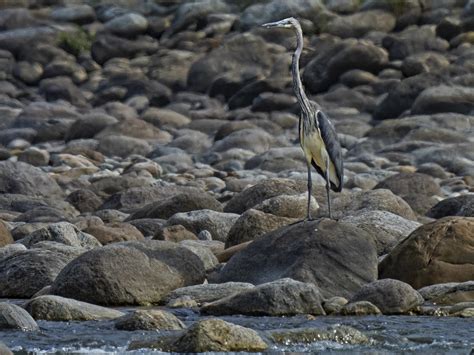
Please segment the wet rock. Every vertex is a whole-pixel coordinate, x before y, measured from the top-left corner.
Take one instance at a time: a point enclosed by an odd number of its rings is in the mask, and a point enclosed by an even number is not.
[[[248,289],[208,304],[204,305],[201,309],[204,314],[221,315],[235,314],[258,315],[278,316],[300,314],[311,314],[320,315],[325,313],[321,305],[322,297],[318,288],[314,284],[300,282],[290,279],[281,279],[275,281],[259,285],[254,288]]]
[[[184,212],[207,209],[214,210],[219,212],[222,211],[222,206],[217,200],[207,193],[190,192],[186,193],[178,194],[167,199],[149,204],[145,206],[129,217],[129,220],[144,218],[158,218],[167,219],[177,213]]]
[[[268,74],[272,64],[273,58],[270,54],[268,46],[262,38],[249,33],[243,33],[235,36],[224,42],[222,46],[212,51],[206,56],[194,62],[189,70],[187,83],[189,89],[200,92],[205,92],[216,78],[225,74],[234,73],[242,78],[240,80],[245,80],[245,75],[254,77],[260,75]]]
[[[461,86],[454,86],[440,85],[440,86],[429,88],[423,91],[417,98],[413,104],[412,111],[415,114],[430,114],[442,112],[455,112],[465,114],[469,114],[472,110],[472,103],[474,100],[474,89]]]
[[[1,248],[7,245],[14,243],[14,240],[9,229],[8,229],[6,224],[2,221],[0,219],[0,248]]]
[[[93,212],[97,210],[101,205],[102,201],[95,193],[88,189],[80,189],[73,192],[67,196],[66,200],[73,205],[76,209],[82,213],[87,212]]]
[[[30,247],[35,244],[44,241],[52,241],[71,246],[89,249],[101,246],[101,243],[91,235],[81,231],[72,224],[65,222],[61,222],[59,223],[51,224],[47,227],[36,230],[26,237],[17,241],[28,247]]]
[[[420,294],[409,285],[398,280],[388,279],[384,279],[375,281],[363,286],[350,300],[350,302],[365,301],[371,302],[381,310],[383,314],[404,314],[409,312],[422,304],[424,300]]]
[[[114,18],[109,21],[105,24],[105,29],[110,32],[117,35],[127,37],[133,37],[137,35],[145,32],[148,26],[148,22],[144,16],[134,13],[128,13]]]
[[[204,268],[200,259],[193,253],[187,249],[174,243],[159,241],[142,241],[117,243],[92,250],[78,257],[61,272],[53,283],[52,292],[57,295],[103,305],[144,304],[156,303],[162,300],[172,289],[204,282]],[[126,268],[120,267],[127,264]]]
[[[181,298],[186,296],[195,301],[198,305],[200,304],[212,302],[244,291],[255,287],[251,283],[233,282],[226,282],[228,283],[216,284],[204,284],[185,287],[174,290],[168,294],[166,299],[168,303],[175,299]]]
[[[151,309],[149,310],[137,310],[118,319],[115,323],[115,328],[121,330],[135,331],[138,330],[155,330],[159,331],[180,330],[185,328],[185,326],[177,317],[170,313],[162,310],[157,310]]]
[[[474,302],[474,281],[468,281],[461,283],[449,283],[437,284],[429,286],[424,287],[418,290],[421,295],[425,300],[430,302],[434,304],[445,305],[452,305],[457,303],[466,302]]]
[[[449,44],[446,40],[436,37],[435,28],[431,26],[424,26],[420,27],[416,26],[410,26],[401,32],[396,34],[388,34],[383,40],[383,46],[390,52],[390,59],[394,60],[399,59],[403,59],[412,54],[428,51],[436,51],[441,52],[445,51],[449,48]]]
[[[120,311],[91,304],[63,297],[51,295],[46,295],[42,296],[36,297],[26,303],[24,307],[31,315],[35,320],[62,321],[77,321],[100,320],[114,319],[122,316],[125,314]]]
[[[197,235],[203,230],[208,230],[211,234],[213,239],[225,242],[227,238],[230,229],[238,219],[239,215],[232,213],[224,213],[205,209],[207,210],[199,210],[182,213],[178,213],[169,218],[166,225],[171,226],[177,224],[183,225],[187,229]]]
[[[78,255],[66,255],[63,253],[40,249],[31,249],[29,250],[21,251],[0,260],[0,297],[23,298],[28,298],[46,286],[51,284],[64,266]]]
[[[353,215],[348,215],[341,219],[341,221],[353,224],[359,228],[366,230],[370,234],[376,237],[375,241],[377,245],[377,254],[380,256],[388,253],[402,240],[421,225],[420,223],[410,220],[386,211],[375,211],[362,211],[358,212]]]
[[[211,318],[199,321],[192,325],[172,346],[173,351],[180,352],[197,352],[220,351],[263,351],[268,347],[256,331],[218,319]]]
[[[87,5],[74,5],[67,7],[57,8],[51,12],[51,18],[56,21],[61,22],[71,22],[76,23],[81,25],[95,21],[95,14],[94,10],[91,6]]]
[[[40,196],[49,197],[61,195],[62,191],[56,182],[50,176],[39,169],[23,162],[18,162],[2,161],[0,164],[0,192],[11,194],[21,194],[31,196]]]
[[[346,16],[337,17],[327,24],[326,32],[339,37],[344,38],[354,37],[359,38],[372,31],[389,32],[395,27],[396,20],[394,16],[387,12],[379,10],[368,10],[370,11],[365,11]]]
[[[139,230],[132,225],[127,223],[113,222],[106,225],[102,225],[90,226],[83,231],[93,236],[103,245],[119,242],[126,241],[137,241],[144,240],[144,236]]]
[[[40,329],[34,319],[22,308],[16,305],[6,302],[2,302],[0,305],[0,329],[5,330],[12,330],[10,329],[25,331],[36,331]]]
[[[352,316],[358,316],[377,315],[381,315],[382,313],[379,308],[372,303],[368,301],[359,301],[353,302],[348,303],[341,308],[340,313],[341,315]]]
[[[358,330],[352,327],[344,325],[336,325],[325,328],[304,328],[294,329],[274,330],[268,332],[269,337],[275,342],[282,345],[299,344],[309,344],[318,341],[325,341],[334,342],[342,344],[367,344],[371,342],[368,337]]]
[[[327,315],[335,314],[339,313],[341,311],[342,307],[348,303],[348,302],[347,298],[335,296],[323,302],[323,307]]]
[[[427,216],[433,218],[437,219],[448,216],[455,216],[474,217],[474,195],[467,194],[455,197],[445,199],[441,201],[434,206],[428,211]]]
[[[474,236],[473,219],[468,217],[446,217],[434,222],[426,224],[420,227],[401,243],[396,246],[379,265],[379,278],[394,278],[405,282],[417,289],[429,285],[450,282],[462,282],[471,280],[474,272],[473,257],[472,253],[465,245],[472,245]]]
[[[356,69],[364,70],[373,73],[379,72],[388,63],[388,56],[385,50],[370,43],[360,41],[346,40],[347,41],[336,42],[326,50],[316,55],[308,64],[305,68],[303,76],[303,82],[308,90],[314,93],[318,93],[326,91],[329,87],[335,83],[343,73],[349,70]]]
[[[238,281],[259,284],[287,277],[297,280],[317,284],[324,297],[331,297],[335,295],[349,297],[359,289],[364,284],[375,280],[377,274],[376,267],[376,247],[372,237],[364,231],[352,225],[327,219],[299,223],[281,228],[262,237],[252,243],[229,260],[219,276],[219,282]]]
[[[258,239],[267,233],[296,221],[296,219],[292,218],[282,217],[252,209],[249,209],[238,218],[229,230],[226,240],[226,248],[249,241]]]

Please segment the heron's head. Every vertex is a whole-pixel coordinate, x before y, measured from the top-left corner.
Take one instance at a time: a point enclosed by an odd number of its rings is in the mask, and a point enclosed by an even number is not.
[[[272,28],[276,27],[281,28],[293,28],[297,27],[298,23],[298,22],[295,18],[291,17],[278,21],[269,23],[262,24],[262,27],[268,28]]]

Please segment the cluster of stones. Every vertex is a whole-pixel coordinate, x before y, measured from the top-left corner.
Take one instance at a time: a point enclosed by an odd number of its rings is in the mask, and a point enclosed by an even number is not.
[[[221,351],[262,351],[273,343],[303,342],[316,339],[363,343],[374,341],[352,328],[281,330],[264,334],[211,317],[187,327],[169,311],[139,310],[125,314],[106,306],[160,304],[172,309],[185,307],[213,317],[234,314],[282,316],[301,314],[313,315],[414,314],[470,317],[474,315],[474,88],[474,4],[473,0],[405,1],[297,0],[269,0],[240,6],[225,0],[173,1],[159,5],[148,1],[67,5],[65,0],[26,0],[0,11],[0,298],[28,298],[23,307],[0,302],[0,329],[38,330],[35,320],[74,321],[115,319],[116,329],[172,329],[174,333],[153,343],[131,343],[130,348],[151,347],[180,352]],[[317,100],[332,119],[343,147],[346,177],[342,193],[332,195],[334,220],[328,220],[324,183],[317,173],[311,204],[316,221],[296,223],[306,216],[306,164],[297,142],[298,106],[292,92],[289,68],[295,38],[291,31],[260,29],[259,24],[291,16],[300,18],[305,35],[305,50],[301,58],[302,79],[310,98]]]

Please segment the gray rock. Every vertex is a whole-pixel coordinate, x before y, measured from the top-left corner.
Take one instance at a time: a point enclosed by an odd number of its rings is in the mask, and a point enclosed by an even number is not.
[[[24,307],[31,315],[35,320],[62,321],[77,321],[100,320],[114,319],[122,316],[125,314],[120,311],[66,298],[52,295],[45,295],[43,296],[36,297],[26,303]]]
[[[226,241],[226,248],[249,241],[258,239],[267,233],[273,231],[278,228],[287,225],[296,221],[296,219],[292,218],[282,217],[252,209],[246,211],[238,218],[229,231]]]
[[[357,69],[364,70],[373,73],[379,72],[388,62],[388,55],[385,50],[367,42],[350,40],[336,42],[327,46],[326,50],[320,52],[306,65],[303,77],[303,82],[308,90],[314,93],[318,93],[326,91],[330,86],[336,83],[341,75],[348,70]]]
[[[0,192],[11,194],[22,194],[30,196],[38,196],[49,197],[62,195],[62,191],[56,181],[47,174],[37,168],[25,163],[19,162],[2,161],[0,164]]]
[[[325,313],[321,304],[322,297],[318,288],[313,284],[300,282],[290,279],[281,279],[275,281],[259,285],[254,288],[248,289],[205,305],[200,309],[204,314],[221,315],[237,314],[254,315],[280,316],[300,314],[307,314],[324,315]]]
[[[68,141],[75,139],[92,138],[101,131],[105,128],[114,124],[118,123],[118,121],[115,117],[102,113],[90,113],[92,114],[85,115],[73,123],[66,134],[65,140]]]
[[[437,284],[424,287],[418,290],[418,291],[425,300],[435,304],[448,305],[452,305],[457,303],[466,302],[474,302],[474,281],[469,281],[461,283],[449,283]]]
[[[208,209],[214,210],[219,212],[222,211],[222,206],[216,199],[207,193],[197,192],[189,192],[187,193],[182,193],[163,200],[162,201],[154,202],[145,206],[130,216],[129,220],[144,218],[158,218],[167,219],[177,213],[199,210]]]
[[[76,209],[82,213],[89,212],[93,212],[99,209],[102,204],[102,200],[92,191],[89,189],[79,189],[74,191],[67,196],[66,201],[72,204]]]
[[[87,100],[83,93],[74,83],[70,77],[64,76],[56,76],[58,77],[43,79],[41,80],[39,86],[39,93],[43,95],[47,101],[51,101],[64,100],[70,102],[72,105],[82,107],[88,107]]]
[[[348,215],[341,219],[341,221],[353,224],[359,228],[366,230],[369,234],[374,235],[377,246],[377,254],[380,256],[388,253],[402,240],[421,225],[421,223],[403,218],[390,212],[384,211],[361,211],[353,215]]]
[[[171,313],[161,310],[149,309],[151,310],[137,310],[122,317],[116,320],[115,324],[115,328],[121,330],[135,331],[138,330],[154,330],[159,331],[180,330],[185,328],[185,325],[175,316]]]
[[[270,198],[255,206],[254,209],[277,216],[292,218],[298,218],[302,219],[306,217],[307,211],[307,201],[308,199],[307,192],[299,195],[281,195]],[[311,196],[311,203],[310,207],[312,215],[315,215],[319,207],[319,206],[314,196]]]
[[[350,300],[350,302],[365,301],[371,302],[381,310],[383,314],[406,314],[422,304],[424,300],[422,296],[408,284],[395,279],[381,279],[363,286]]]
[[[472,103],[474,100],[474,89],[461,86],[453,86],[441,85],[436,87],[428,88],[419,95],[413,104],[412,111],[415,114],[430,114],[442,112],[455,112],[465,114],[472,113]]]
[[[92,250],[82,255],[69,264],[58,276],[53,284],[52,292],[55,294],[97,304],[108,305],[139,304],[147,304],[160,302],[171,290],[181,287],[201,283],[204,279],[204,268],[201,260],[193,253],[187,249],[174,243],[159,241],[144,241],[142,242],[129,242],[117,243]],[[126,268],[120,266],[127,264]]]
[[[368,337],[358,330],[352,327],[344,325],[336,325],[325,328],[307,328],[291,329],[273,330],[267,332],[270,338],[275,342],[282,345],[299,344],[309,344],[318,341],[322,342],[326,341],[338,343],[346,345],[347,344],[357,345],[360,344],[369,344],[370,340]]]
[[[123,158],[133,154],[136,154],[144,156],[148,154],[152,149],[149,143],[142,139],[130,137],[122,135],[108,135],[101,138],[99,141],[98,151],[108,156],[117,156]]]
[[[304,156],[300,147],[278,147],[276,148],[272,148],[260,154],[258,154],[246,161],[245,166],[246,169],[260,169],[274,172],[278,172],[288,170],[301,170],[306,169],[306,163],[304,159]],[[222,128],[226,126],[225,124]]]
[[[30,247],[36,243],[43,241],[52,241],[71,246],[89,249],[101,246],[101,243],[96,238],[89,234],[82,232],[74,225],[66,222],[60,222],[58,223],[52,224],[47,227],[39,229],[35,231],[26,237],[18,241],[28,247]]]
[[[129,13],[114,18],[109,21],[105,24],[105,29],[119,36],[132,37],[145,32],[148,26],[148,22],[144,16],[134,13]]]
[[[211,319],[213,318],[199,321],[194,324],[173,344],[172,351],[179,352],[190,352],[229,351],[233,352],[238,351],[256,352],[265,350],[268,346],[262,339],[255,330],[232,324],[219,319]]]
[[[94,10],[91,6],[87,5],[73,5],[73,6],[58,8],[51,12],[51,18],[56,21],[61,22],[71,22],[79,24],[84,24],[92,22],[95,20],[95,14]]]
[[[252,73],[252,75],[262,75],[269,74],[274,60],[270,54],[269,47],[261,37],[248,33],[243,33],[230,38],[220,47],[213,50],[209,54],[194,62],[191,66],[189,70],[187,82],[189,89],[200,92],[206,92],[214,80],[223,75],[232,73],[242,78],[239,81],[245,81],[244,73]]]
[[[432,52],[423,52],[408,56],[404,60],[401,67],[403,74],[407,77],[420,74],[426,72],[439,71],[448,67],[450,63],[448,59],[440,53]]]
[[[393,15],[387,12],[379,10],[368,10],[370,11],[365,11],[346,16],[337,17],[327,24],[326,32],[339,37],[344,38],[354,37],[358,38],[362,37],[371,31],[388,32],[392,31],[395,27],[396,19]]]
[[[188,297],[200,304],[211,302],[227,297],[234,294],[242,292],[255,287],[251,283],[233,282],[226,282],[228,283],[216,284],[206,284],[190,286],[185,287],[174,290],[167,295],[167,303],[175,299],[187,296]]]
[[[445,199],[441,201],[434,206],[428,211],[427,216],[438,219],[443,217],[450,216],[455,216],[474,217],[474,195],[470,194],[454,197]]]
[[[340,315],[353,316],[358,316],[377,315],[381,315],[382,313],[379,308],[372,303],[368,301],[357,301],[355,302],[351,302],[344,305],[340,310]]]
[[[10,303],[2,302],[0,305],[0,329],[5,330],[11,329],[25,331],[36,331],[40,329],[34,319],[22,308],[16,305]]]
[[[179,244],[189,250],[197,256],[199,257],[199,258],[202,262],[206,271],[211,270],[219,263],[216,257],[209,248],[200,245],[185,243],[188,241],[184,240]]]
[[[349,297],[363,285],[376,279],[377,272],[376,247],[372,237],[364,231],[352,225],[327,219],[308,222],[303,222],[278,229],[253,242],[229,260],[219,275],[219,282],[237,281],[258,284],[272,281],[281,278],[289,277],[300,281],[317,284],[324,297],[340,296]]]
[[[26,250],[26,247],[22,244],[9,244],[0,248],[0,260],[4,259],[12,255],[22,251]]]
[[[51,284],[62,269],[73,259],[77,256],[77,254],[67,255],[63,253],[40,249],[29,249],[31,250],[20,251],[0,260],[0,297],[23,298],[28,298],[46,286]]]
[[[29,85],[33,85],[38,83],[42,76],[44,71],[42,66],[38,63],[32,63],[24,61],[20,61],[15,64],[13,69],[13,73],[15,77],[16,77],[25,83]]]
[[[255,153],[262,153],[271,148],[275,141],[275,138],[268,133],[261,129],[258,128],[254,129],[245,129],[239,130],[230,134],[221,140],[216,141],[211,149],[215,152],[223,152],[237,148],[245,149]]]

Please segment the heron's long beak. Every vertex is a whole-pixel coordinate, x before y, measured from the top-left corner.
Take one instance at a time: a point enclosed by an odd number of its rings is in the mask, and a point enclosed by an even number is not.
[[[263,27],[268,28],[279,27],[281,25],[281,21],[277,21],[277,22],[266,23],[261,25]]]

